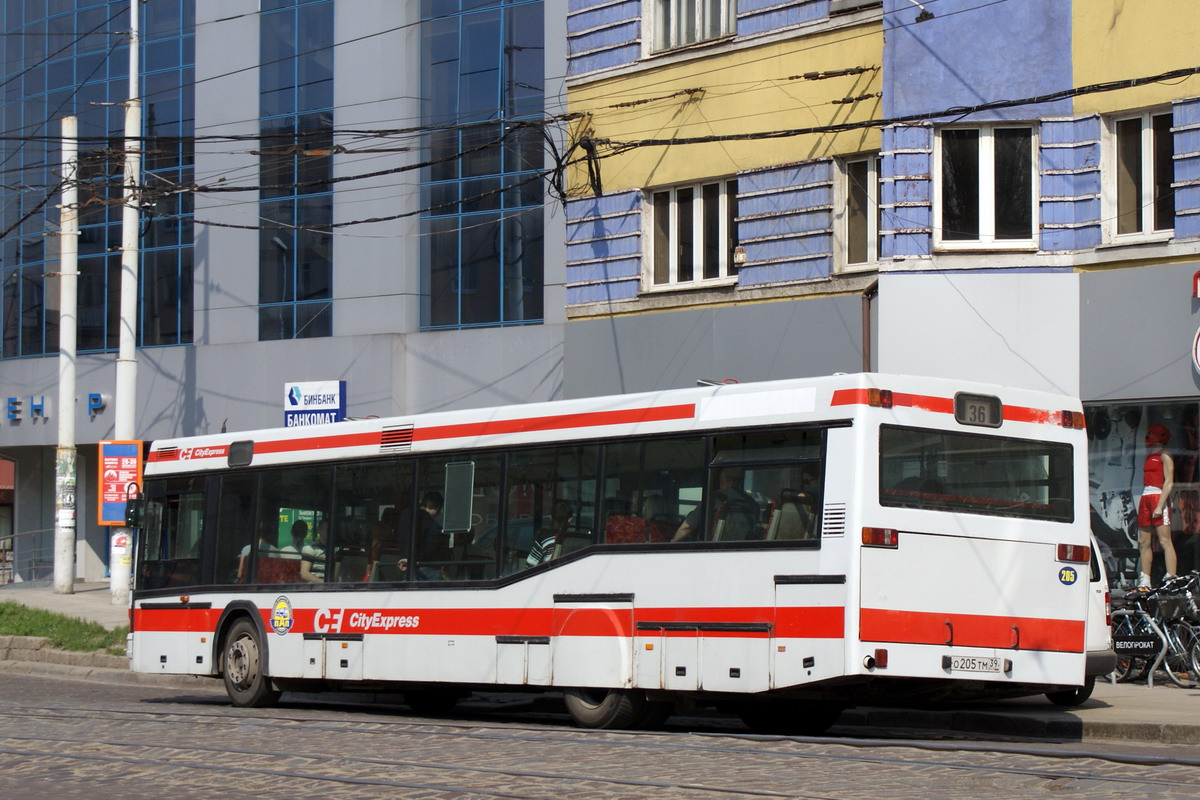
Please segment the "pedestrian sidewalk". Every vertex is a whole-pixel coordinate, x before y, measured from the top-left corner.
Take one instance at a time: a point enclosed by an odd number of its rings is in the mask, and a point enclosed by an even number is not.
[[[1070,740],[1107,739],[1200,745],[1200,689],[1183,689],[1168,683],[1161,673],[1162,682],[1155,685],[1098,683],[1092,697],[1078,708],[1055,706],[1042,696],[999,701],[917,708],[860,707],[847,710],[840,721],[841,725],[950,730],[987,735],[1041,737]],[[220,688],[220,681],[176,676],[140,675],[128,671],[122,657],[95,654],[62,653],[25,642],[3,641],[22,637],[0,637],[0,671],[59,674],[90,680],[193,687]],[[128,623],[127,608],[112,604],[109,583],[76,583],[74,595],[57,595],[50,585],[11,584],[0,588],[0,602],[12,601],[99,623],[112,630]]]

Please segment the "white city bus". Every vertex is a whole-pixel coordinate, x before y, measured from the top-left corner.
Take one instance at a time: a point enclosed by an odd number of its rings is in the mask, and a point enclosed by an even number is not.
[[[1083,685],[1089,556],[1086,438],[1079,401],[1047,393],[926,378],[863,374],[686,389],[156,441],[148,447],[128,645],[133,670],[220,677],[237,706],[273,704],[282,690],[385,688],[399,690],[418,711],[446,710],[472,689],[561,690],[576,721],[588,727],[639,727],[660,723],[679,703],[727,707],[760,731],[823,731],[851,703],[965,696],[1038,694]]]

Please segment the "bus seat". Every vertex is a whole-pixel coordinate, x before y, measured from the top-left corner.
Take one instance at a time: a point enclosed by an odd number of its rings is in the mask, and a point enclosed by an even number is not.
[[[646,523],[640,516],[629,514],[610,515],[606,520],[605,531],[605,543],[611,544],[634,543],[646,543]]]
[[[256,583],[295,583],[300,581],[300,569],[301,561],[296,559],[260,556],[257,565]]]
[[[812,515],[802,506],[798,493],[790,490],[783,490],[772,506],[772,510],[766,536],[767,540],[798,540],[812,538]]]
[[[356,548],[348,548],[340,551],[335,555],[334,574],[333,581],[338,582],[357,582],[362,580],[367,571],[369,558],[365,552]]]

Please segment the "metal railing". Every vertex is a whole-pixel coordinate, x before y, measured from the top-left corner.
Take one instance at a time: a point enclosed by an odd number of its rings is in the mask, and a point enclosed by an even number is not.
[[[0,539],[0,585],[16,582],[43,580],[53,580],[54,570],[54,529],[44,529],[14,533]]]

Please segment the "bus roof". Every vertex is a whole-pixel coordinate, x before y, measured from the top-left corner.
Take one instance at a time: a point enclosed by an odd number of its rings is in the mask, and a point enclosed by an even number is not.
[[[963,392],[1001,398],[1005,423],[1050,423],[1058,428],[1064,410],[1082,415],[1078,399],[1039,391],[948,379],[871,373],[859,373],[750,383],[729,383],[649,392],[346,421],[298,427],[255,430],[159,440],[153,443],[146,460],[146,476],[174,474],[236,466],[281,464],[420,452],[536,444],[663,433],[851,420],[870,407],[869,390],[888,390],[896,407],[934,414],[949,414],[947,425],[953,421],[955,396]]]

